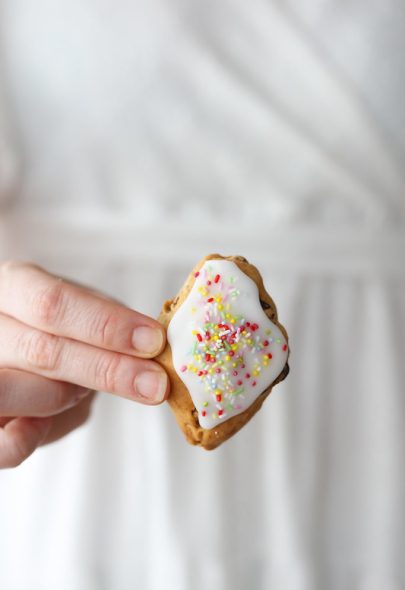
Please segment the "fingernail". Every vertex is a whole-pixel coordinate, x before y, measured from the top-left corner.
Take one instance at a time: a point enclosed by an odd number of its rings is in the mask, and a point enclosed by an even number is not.
[[[167,375],[162,371],[146,371],[137,375],[135,379],[135,389],[139,395],[153,401],[160,402],[164,399],[167,387]]]
[[[132,343],[134,347],[138,352],[146,354],[150,354],[157,353],[161,349],[163,342],[163,335],[161,330],[157,328],[153,328],[145,326],[142,326],[135,329],[133,333],[132,339]]]

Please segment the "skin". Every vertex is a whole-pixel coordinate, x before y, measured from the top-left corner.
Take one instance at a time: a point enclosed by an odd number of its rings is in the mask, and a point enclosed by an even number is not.
[[[8,260],[0,265],[0,468],[14,467],[20,464],[40,446],[57,440],[83,424],[89,416],[96,390],[102,390],[146,405],[157,405],[167,398],[169,391],[169,381],[162,367],[153,360],[165,347],[165,331],[157,321],[133,310],[91,289],[52,275],[34,264]],[[135,330],[143,337],[143,349],[139,339],[133,340]],[[156,334],[155,342],[148,339],[145,346],[145,335]]]

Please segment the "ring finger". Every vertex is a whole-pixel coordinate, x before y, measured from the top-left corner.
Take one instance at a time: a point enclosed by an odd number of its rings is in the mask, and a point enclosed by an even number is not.
[[[42,417],[57,414],[74,406],[89,394],[91,390],[65,382],[56,381],[37,375],[18,370],[0,369],[0,416],[23,416]],[[0,421],[0,426],[4,425]]]

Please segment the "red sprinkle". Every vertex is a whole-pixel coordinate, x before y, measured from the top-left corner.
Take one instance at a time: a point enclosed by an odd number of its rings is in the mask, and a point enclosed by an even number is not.
[[[198,341],[201,342],[202,342],[203,339],[202,338],[201,334],[197,333],[196,336]]]
[[[243,383],[242,380],[238,380],[237,383],[240,387]]]
[[[256,386],[257,382],[255,381],[253,381],[252,384],[252,386]]]
[[[210,284],[211,286],[211,282],[209,279],[207,282],[208,287]]]
[[[238,371],[234,370],[233,372],[233,376],[237,376],[238,375]]]
[[[201,414],[204,418],[206,416],[206,412],[204,409],[201,413]]]
[[[218,410],[218,416],[224,415],[223,414],[223,409],[219,409],[221,410]]]
[[[285,344],[282,348],[283,351],[287,351],[287,345]]]
[[[269,359],[272,359],[273,357],[272,353],[268,353],[267,356]]]
[[[246,322],[246,326],[249,327],[250,327],[251,323],[250,325],[250,322]]]
[[[208,353],[206,353],[205,355],[205,359],[208,363],[211,359],[211,355]]]
[[[235,351],[232,350],[228,351],[228,355],[232,357],[233,357],[235,353],[233,352]]]
[[[245,379],[249,379],[250,377],[250,373],[246,373],[245,377],[247,378]]]
[[[259,328],[258,324],[254,323],[255,324],[252,324],[251,328],[254,332],[255,331]]]
[[[207,302],[211,303],[212,301],[213,303],[214,299],[215,298],[211,297],[207,299]]]
[[[222,400],[222,396],[221,394],[217,394],[216,396],[216,400],[219,402],[223,401]]]
[[[221,369],[219,367],[215,369],[216,374],[217,373],[221,373]]]
[[[199,371],[198,371],[197,375],[200,376],[201,376],[205,373],[201,370]]]
[[[205,337],[208,341],[209,340],[211,336],[210,337],[210,333],[211,332],[207,331],[205,333]]]
[[[263,343],[263,346],[266,347],[269,345],[269,341],[267,340],[266,339]]]
[[[242,363],[241,368],[245,368],[245,364],[243,364]]]
[[[200,274],[198,271],[194,273],[194,277],[197,278]]]
[[[220,279],[220,275],[218,273],[215,277],[214,282],[217,283],[218,283]]]

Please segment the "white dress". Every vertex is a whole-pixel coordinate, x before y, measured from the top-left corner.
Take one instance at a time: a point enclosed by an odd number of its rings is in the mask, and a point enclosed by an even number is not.
[[[0,589],[5,590],[248,590],[396,590],[405,587],[404,429],[405,341],[405,213],[404,8],[400,0],[380,2],[225,0],[221,2],[69,0],[3,0],[0,10],[1,91],[0,140],[0,258],[31,258],[54,272],[98,287],[143,312],[156,316],[164,299],[176,293],[192,266],[206,253],[242,254],[259,266],[291,337],[291,374],[276,388],[260,413],[235,437],[212,454],[186,445],[167,406],[150,408],[100,393],[88,424],[57,443],[38,451],[18,469],[0,473]]]

